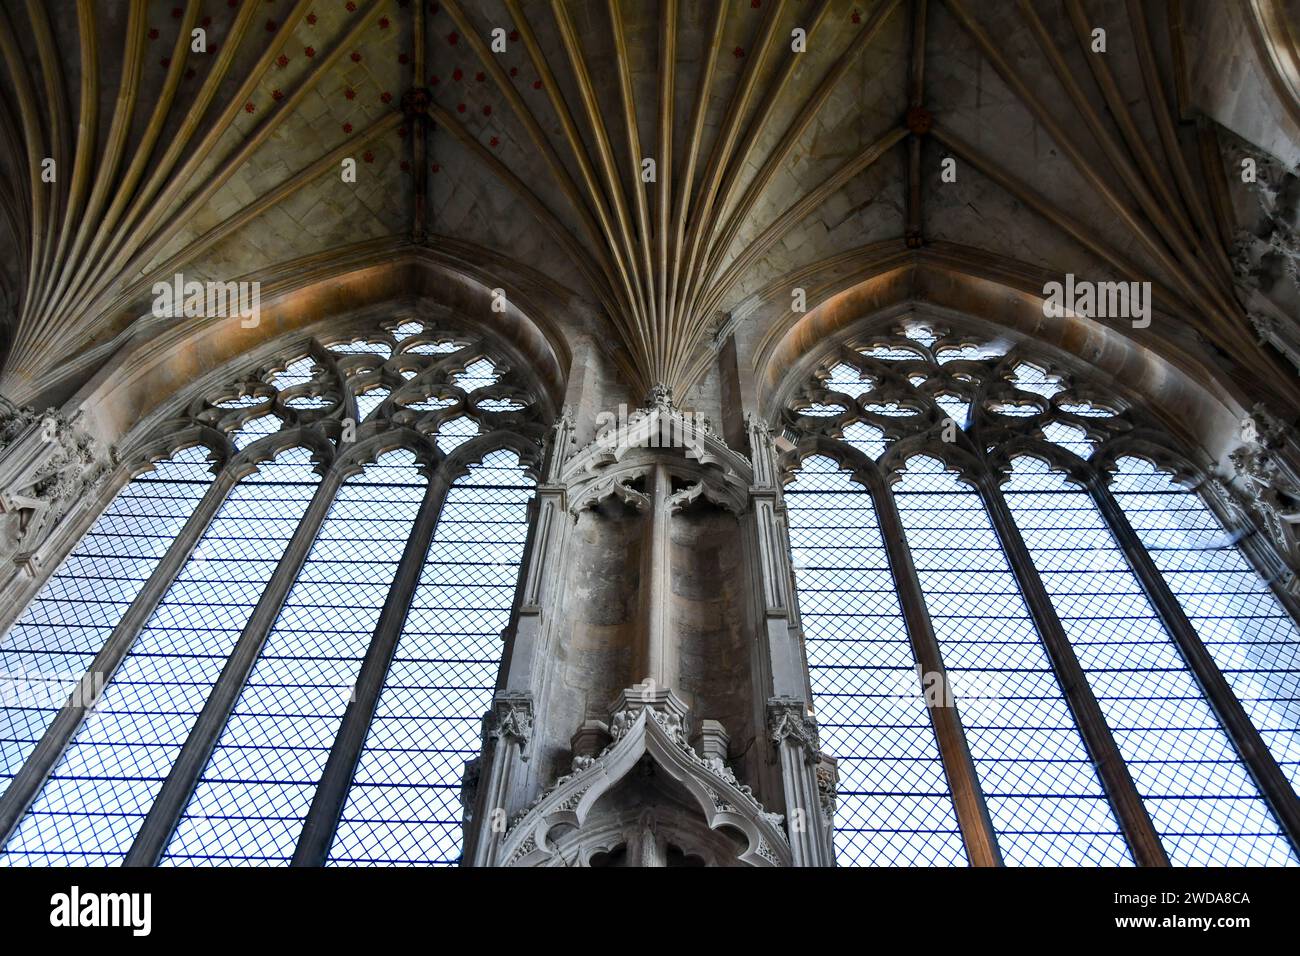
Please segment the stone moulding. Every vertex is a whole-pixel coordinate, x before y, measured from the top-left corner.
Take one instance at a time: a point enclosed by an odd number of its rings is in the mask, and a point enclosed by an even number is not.
[[[644,512],[650,509],[651,503],[649,496],[632,487],[631,483],[646,476],[646,469],[635,469],[631,471],[622,471],[605,477],[598,481],[586,483],[579,492],[573,495],[569,511],[575,520],[582,511],[597,506],[602,502],[609,499],[616,499],[638,512]]]
[[[554,827],[566,825],[581,829],[598,800],[617,786],[646,756],[694,799],[707,826],[714,831],[727,825],[740,833],[747,842],[737,861],[752,866],[791,866],[790,847],[775,815],[766,813],[753,797],[724,777],[684,743],[680,733],[662,723],[652,707],[643,707],[630,722],[620,727],[621,736],[583,769],[564,777],[520,817],[504,839],[497,857],[507,866],[549,865],[560,861],[548,837]]]

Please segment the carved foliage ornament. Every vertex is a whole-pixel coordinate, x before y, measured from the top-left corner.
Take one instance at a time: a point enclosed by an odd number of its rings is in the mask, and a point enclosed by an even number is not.
[[[792,698],[775,698],[768,703],[768,726],[769,738],[778,750],[787,741],[803,749],[805,763],[816,764],[820,758],[819,739],[815,719],[807,714],[803,702]]]
[[[532,699],[525,695],[510,695],[498,697],[494,704],[489,720],[488,733],[492,739],[513,741],[518,744],[522,756],[526,755],[526,748],[532,733],[533,721]]]
[[[0,512],[18,516],[18,532],[14,542],[15,560],[25,565],[73,504],[93,496],[118,462],[116,448],[104,446],[85,431],[78,419],[53,408],[41,414],[29,407],[17,408],[7,402],[0,410]]]

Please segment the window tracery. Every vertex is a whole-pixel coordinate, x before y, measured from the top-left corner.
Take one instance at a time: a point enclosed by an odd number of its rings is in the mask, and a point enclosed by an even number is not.
[[[861,520],[830,523],[805,505],[804,483],[821,480],[829,455],[858,479],[852,513],[880,510],[884,493],[909,559],[890,568],[896,587],[905,574],[925,593],[924,621],[891,610],[893,627],[934,631],[949,682],[973,675],[997,676],[991,714],[954,694],[963,739],[957,747],[971,755],[1001,859],[1009,863],[1127,863],[1144,827],[1154,828],[1170,862],[1183,865],[1297,863],[1296,850],[1279,823],[1277,803],[1295,795],[1257,786],[1273,761],[1294,781],[1298,634],[1284,604],[1261,578],[1189,483],[1195,474],[1172,436],[1143,408],[1024,344],[995,340],[945,322],[908,320],[892,331],[840,345],[821,358],[809,381],[788,397],[782,423],[789,442],[787,504],[801,609],[815,701],[838,717],[843,682],[877,682],[898,666],[897,656],[865,643],[827,668],[820,609],[831,577],[876,567]],[[1202,688],[1216,663],[1272,753],[1261,757],[1219,715],[1228,703]],[[1104,782],[1091,770],[1101,744],[1118,749],[1144,810],[1118,814],[1115,776]],[[839,863],[889,864],[899,857],[879,844],[864,854],[852,813],[836,818]],[[882,792],[907,787],[907,774],[889,768],[905,751],[881,754]],[[1088,686],[1062,698],[1060,673],[1081,667]],[[1082,695],[1104,715],[1104,725],[1079,722]],[[861,642],[865,623],[849,620],[834,640]],[[825,749],[850,768],[857,754],[840,739]],[[932,847],[914,862],[952,862],[951,855]],[[827,556],[852,553],[860,567],[840,568]],[[1069,649],[1045,641],[1044,629],[1065,633]],[[1153,607],[1145,591],[1166,589],[1170,600]],[[921,699],[925,674],[914,674],[912,693]],[[1201,642],[1214,663],[1187,654]],[[1021,600],[1030,588],[1045,592],[1045,601]]]

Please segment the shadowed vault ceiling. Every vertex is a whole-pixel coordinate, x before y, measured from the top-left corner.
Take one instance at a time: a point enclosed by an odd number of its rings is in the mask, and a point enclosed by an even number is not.
[[[0,288],[7,338],[0,392],[24,402],[63,387],[72,356],[104,356],[147,321],[151,285],[160,278],[261,279],[324,257],[378,258],[404,246],[477,250],[549,279],[600,314],[598,329],[633,389],[689,386],[711,362],[717,331],[827,269],[863,269],[902,253],[941,258],[970,272],[1014,275],[1027,290],[1061,274],[1152,281],[1158,317],[1145,329],[1115,319],[1115,330],[1187,371],[1208,366],[1251,393],[1295,409],[1294,369],[1260,343],[1241,303],[1232,258],[1240,217],[1221,131],[1197,106],[1216,91],[1214,18],[1175,1],[1063,0],[986,3],[969,0],[567,0],[276,0],[0,1]],[[1250,26],[1273,54],[1280,103],[1295,67],[1266,33],[1286,30],[1293,3],[1259,3]],[[1300,149],[1285,134],[1263,144],[1292,165]],[[356,159],[356,183],[341,181],[340,163]],[[191,52],[193,29],[206,31],[207,52]],[[943,159],[955,158],[956,182],[942,180]],[[1093,52],[1094,29],[1106,30],[1106,52]],[[46,157],[56,161],[53,184],[41,178]],[[505,52],[491,49],[494,28],[504,31]]]

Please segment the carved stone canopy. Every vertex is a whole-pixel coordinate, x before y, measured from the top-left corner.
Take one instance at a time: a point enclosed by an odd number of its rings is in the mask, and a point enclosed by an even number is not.
[[[658,405],[646,411],[637,410],[629,418],[617,418],[590,443],[572,455],[560,468],[559,480],[569,487],[570,511],[573,515],[613,498],[638,511],[649,511],[653,502],[647,490],[650,475],[658,466],[665,468],[675,490],[667,498],[667,508],[674,514],[703,499],[740,516],[747,509],[747,490],[753,477],[749,459],[728,447],[701,419],[690,418],[669,405]]]
[[[608,853],[639,840],[641,845],[625,852],[656,860],[664,841],[649,831],[664,827],[673,834],[667,842],[686,855],[718,865],[785,866],[792,860],[779,815],[766,812],[721,760],[702,757],[689,746],[686,736],[687,709],[674,693],[638,687],[623,692],[607,725],[612,741],[599,756],[575,758],[575,771],[561,778],[515,821],[499,848],[498,861],[509,866],[589,864],[596,853]],[[655,826],[650,829],[642,812],[649,806],[655,807]]]

